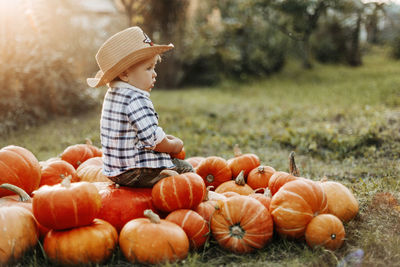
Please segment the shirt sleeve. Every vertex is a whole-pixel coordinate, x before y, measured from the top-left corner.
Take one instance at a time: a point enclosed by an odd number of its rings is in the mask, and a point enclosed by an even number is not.
[[[158,118],[150,99],[143,96],[136,96],[129,102],[128,109],[128,118],[130,122],[135,129],[137,133],[138,142],[136,146],[140,149],[152,149],[157,145],[157,141],[161,142],[160,137],[164,138],[165,134],[162,130],[162,128],[158,127]]]

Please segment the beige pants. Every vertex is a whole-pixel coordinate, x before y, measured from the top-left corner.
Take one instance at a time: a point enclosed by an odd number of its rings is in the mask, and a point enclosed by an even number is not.
[[[126,186],[137,187],[151,187],[161,179],[167,177],[159,173],[165,169],[161,168],[137,168],[133,169],[126,171],[126,172],[114,177],[108,177],[109,179],[118,184]],[[191,164],[183,160],[178,159],[174,158],[172,161],[176,167],[171,169],[179,173],[194,172],[194,170]]]

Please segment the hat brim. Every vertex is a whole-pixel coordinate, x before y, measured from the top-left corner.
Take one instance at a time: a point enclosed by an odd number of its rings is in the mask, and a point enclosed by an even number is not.
[[[137,50],[129,54],[118,62],[112,67],[105,72],[99,70],[94,78],[87,78],[87,84],[91,87],[97,87],[105,85],[114,79],[120,74],[127,69],[137,63],[138,63],[158,54],[161,54],[170,50],[174,48],[173,43],[168,45],[155,45]]]

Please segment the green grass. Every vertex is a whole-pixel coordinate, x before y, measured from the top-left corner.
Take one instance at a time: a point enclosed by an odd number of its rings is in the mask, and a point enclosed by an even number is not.
[[[171,265],[200,266],[236,265],[251,266],[334,266],[350,253],[358,249],[364,250],[363,266],[394,266],[400,264],[400,214],[389,207],[370,205],[374,194],[378,192],[391,192],[400,200],[400,62],[391,61],[382,50],[374,51],[364,59],[364,65],[358,68],[336,65],[316,65],[314,69],[305,71],[296,63],[290,62],[282,72],[267,79],[249,81],[245,83],[226,82],[216,87],[166,91],[154,90],[152,96],[155,107],[160,116],[160,124],[166,132],[178,136],[184,140],[187,157],[216,155],[226,158],[232,157],[234,144],[239,144],[243,152],[257,153],[263,164],[272,166],[277,170],[288,171],[288,156],[290,151],[295,150],[301,175],[316,180],[326,177],[343,183],[352,189],[360,204],[360,211],[356,218],[345,225],[347,238],[342,248],[334,252],[321,249],[312,250],[302,241],[287,241],[275,236],[273,241],[264,248],[252,254],[239,256],[225,251],[212,241],[206,250],[191,253],[185,261]],[[34,153],[40,161],[60,154],[68,145],[84,142],[88,137],[99,147],[99,125],[101,98],[97,109],[73,118],[64,117],[36,128],[23,129],[0,139],[0,147],[13,144],[25,147]],[[21,265],[41,266],[47,264],[38,248],[22,260]],[[128,264],[118,250],[107,266],[124,266]]]

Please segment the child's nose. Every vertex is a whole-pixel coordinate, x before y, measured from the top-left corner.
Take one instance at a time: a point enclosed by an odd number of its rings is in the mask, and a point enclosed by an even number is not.
[[[154,78],[158,76],[157,75],[156,71],[153,71],[153,76]]]

